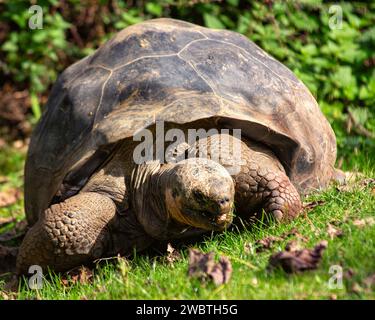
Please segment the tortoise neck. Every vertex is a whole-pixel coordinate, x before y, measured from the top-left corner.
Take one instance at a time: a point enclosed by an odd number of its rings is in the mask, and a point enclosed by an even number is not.
[[[138,220],[146,232],[149,235],[157,239],[162,239],[166,236],[169,219],[168,211],[166,206],[165,193],[171,182],[172,166],[168,164],[161,166],[159,162],[156,161],[145,164],[137,165],[132,173],[130,187],[131,197],[132,201],[131,205]]]

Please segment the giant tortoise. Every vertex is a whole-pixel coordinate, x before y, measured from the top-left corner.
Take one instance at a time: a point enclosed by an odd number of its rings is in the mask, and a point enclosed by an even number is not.
[[[250,220],[260,212],[283,222],[296,217],[301,210],[300,196],[312,190],[325,188],[335,176],[336,142],[334,133],[308,89],[291,71],[242,35],[230,31],[209,29],[185,22],[171,19],[155,19],[127,27],[89,56],[67,68],[60,76],[53,87],[43,115],[32,136],[25,168],[25,211],[30,228],[21,246],[17,262],[18,273],[26,273],[30,264],[61,271],[107,256],[127,253],[147,248],[155,242],[200,235],[211,230],[221,231],[232,223],[233,217]],[[162,125],[165,131],[179,128],[186,136],[192,129],[215,132],[178,145],[174,139],[164,139],[163,148],[174,144],[168,162],[153,147],[157,140],[157,125]],[[152,159],[139,164],[134,155],[135,151],[147,139],[146,130],[152,135]],[[214,158],[213,147],[219,145],[224,154]],[[227,170],[239,156],[237,170]],[[198,152],[201,145],[208,146],[207,152]],[[241,132],[240,138],[233,133]]]

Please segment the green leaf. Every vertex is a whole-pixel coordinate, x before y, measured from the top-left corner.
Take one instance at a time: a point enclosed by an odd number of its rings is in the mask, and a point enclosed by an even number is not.
[[[1,48],[5,51],[12,52],[17,52],[18,48],[16,44],[15,43],[11,41],[8,41],[4,43]]]
[[[233,6],[236,7],[238,7],[239,1],[240,0],[226,0],[227,2],[228,3]]]
[[[250,19],[248,15],[240,15],[240,16],[237,23],[237,29],[236,31],[242,34],[244,34],[249,30],[250,24]]]
[[[205,24],[208,28],[219,29],[225,29],[225,27],[223,23],[215,16],[208,13],[205,13],[203,17],[204,19]]]
[[[121,16],[124,21],[129,25],[135,24],[143,21],[143,19],[139,17],[136,17],[131,14],[127,12],[123,12]]]
[[[41,110],[37,95],[35,93],[31,93],[30,96],[31,103],[31,107],[34,117],[38,120],[41,116]]]
[[[161,5],[153,2],[148,2],[146,5],[146,11],[158,17],[160,17],[162,14],[163,9]]]
[[[306,56],[313,56],[318,54],[318,50],[315,44],[309,44],[307,45],[302,47],[301,49],[301,53]]]

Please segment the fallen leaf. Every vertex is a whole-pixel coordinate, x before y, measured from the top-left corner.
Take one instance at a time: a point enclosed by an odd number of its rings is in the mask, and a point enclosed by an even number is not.
[[[349,221],[350,219],[350,214],[349,210],[345,210],[343,216],[338,219],[334,219],[330,221],[329,220],[329,224],[332,224],[334,226],[340,226],[345,223]]]
[[[93,274],[92,270],[86,267],[82,266],[78,268],[76,268],[66,273],[66,277],[65,275],[61,280],[64,286],[75,285],[73,284],[79,283],[82,285],[92,282],[93,278]]]
[[[282,267],[283,270],[288,273],[294,273],[308,270],[312,270],[317,268],[322,256],[323,251],[327,248],[327,241],[323,240],[314,247],[314,249],[305,249],[293,251],[284,251],[274,254],[270,257],[269,264],[269,268]]]
[[[244,246],[244,252],[247,254],[253,254],[254,252],[254,248],[252,243],[245,243]]]
[[[218,262],[216,263],[214,259],[215,254],[212,252],[205,254],[196,249],[189,249],[189,263],[188,274],[190,277],[194,277],[204,281],[208,278],[212,280],[215,285],[219,285],[227,283],[230,279],[232,272],[232,268],[230,260],[227,257],[223,256],[220,257]]]
[[[348,181],[342,185],[336,187],[336,189],[340,192],[346,192],[361,191],[368,187],[369,186],[375,185],[375,179],[371,178],[361,179],[363,180],[358,181],[358,177],[356,177],[353,179],[346,180]]]
[[[269,236],[269,237],[264,238],[256,241],[257,249],[256,247],[256,252],[261,252],[265,250],[271,249],[274,243],[277,242],[284,240],[282,237],[273,236]]]
[[[345,279],[351,279],[355,274],[354,270],[350,268],[348,269],[344,272],[344,275],[343,275]]]
[[[299,241],[295,240],[291,240],[293,241],[288,242],[285,247],[285,250],[289,252],[292,252],[297,251],[302,249],[300,244]]]
[[[3,207],[9,206],[15,203],[19,199],[21,194],[19,190],[15,188],[10,188],[3,191],[1,191],[0,194],[0,208]]]
[[[214,262],[214,252],[210,252],[207,254],[205,254],[196,249],[190,249],[189,252],[189,263],[188,274],[192,277],[203,278],[212,270]]]
[[[326,201],[324,200],[317,200],[309,202],[304,202],[303,205],[303,209],[307,211],[310,211],[316,207],[319,206],[323,205]]]
[[[327,232],[331,240],[335,237],[339,237],[343,236],[343,231],[339,229],[334,227],[334,226],[329,223],[328,222]]]
[[[281,237],[285,239],[291,237],[295,237],[299,240],[303,242],[307,242],[309,239],[305,236],[300,233],[297,228],[292,228],[291,230],[282,234]]]
[[[0,246],[0,274],[8,273],[10,272],[14,272],[15,270],[17,254],[18,254],[18,248],[14,247],[9,247],[1,245]]]
[[[350,171],[346,171],[345,173],[344,171],[345,177],[345,184],[353,184],[358,183],[360,179],[364,179],[365,178],[364,174],[360,172]]]
[[[359,228],[362,228],[366,226],[371,226],[375,224],[375,219],[372,217],[368,217],[366,218],[353,220],[353,225],[354,225]]]
[[[363,284],[368,288],[371,289],[373,286],[375,290],[375,273],[373,274],[372,275],[368,277],[363,280]]]
[[[375,187],[375,178],[366,178],[368,179],[364,179],[360,181],[360,185],[365,186],[365,187],[374,185]]]
[[[356,282],[355,281],[351,287],[350,291],[357,294],[361,293],[363,290],[363,288]]]
[[[181,255],[175,248],[174,249],[170,243],[168,243],[167,248],[167,255],[166,259],[169,264],[172,264],[177,261],[181,259]]]
[[[210,276],[211,276],[215,285],[219,285],[223,284],[228,283],[232,273],[232,268],[230,260],[226,257],[225,256],[221,256],[218,263],[214,265],[214,266],[211,272],[210,271]]]

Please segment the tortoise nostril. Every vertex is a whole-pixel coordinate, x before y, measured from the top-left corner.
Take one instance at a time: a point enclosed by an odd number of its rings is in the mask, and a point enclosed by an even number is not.
[[[218,200],[218,204],[221,206],[224,206],[228,205],[229,201],[230,201],[228,197],[223,197],[225,198],[222,198]]]

